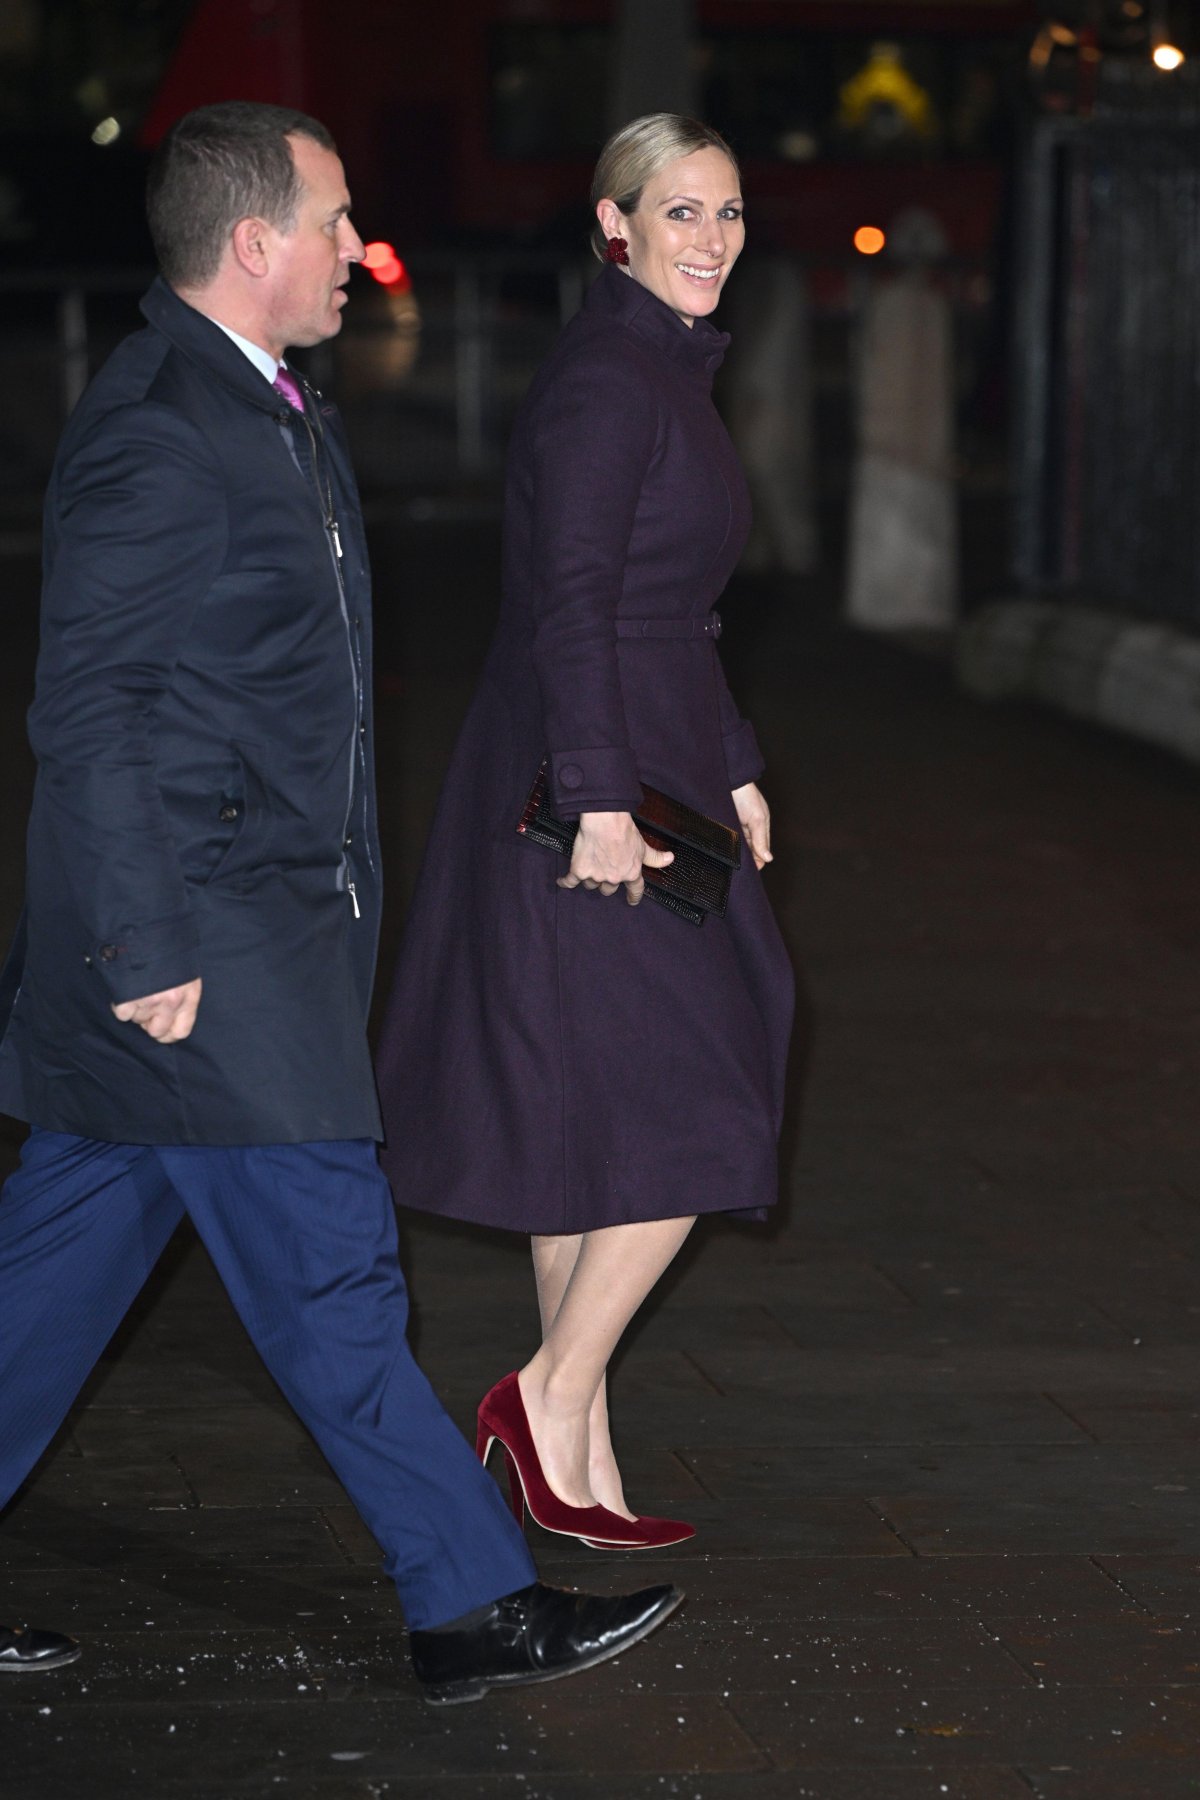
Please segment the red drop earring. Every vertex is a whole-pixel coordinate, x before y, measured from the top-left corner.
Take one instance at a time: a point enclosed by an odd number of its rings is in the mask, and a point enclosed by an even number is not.
[[[605,255],[607,261],[611,263],[628,266],[629,262],[627,241],[623,238],[618,236],[607,240]]]

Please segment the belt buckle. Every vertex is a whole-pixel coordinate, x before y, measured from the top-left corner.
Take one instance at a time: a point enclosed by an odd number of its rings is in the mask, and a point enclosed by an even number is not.
[[[715,639],[719,639],[722,634],[722,627],[720,613],[714,609],[712,612],[708,630],[710,635]]]

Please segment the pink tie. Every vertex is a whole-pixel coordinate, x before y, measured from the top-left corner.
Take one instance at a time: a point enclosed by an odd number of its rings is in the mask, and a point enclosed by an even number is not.
[[[297,411],[303,413],[305,409],[302,391],[294,376],[281,364],[272,385]]]

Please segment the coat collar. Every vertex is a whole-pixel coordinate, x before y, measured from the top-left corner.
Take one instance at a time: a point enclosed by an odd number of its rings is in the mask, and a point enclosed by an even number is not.
[[[690,328],[683,324],[675,312],[648,289],[613,265],[607,265],[588,291],[584,304],[591,310],[615,318],[695,375],[711,379],[720,365],[730,341],[729,334],[718,330],[708,319],[698,318]]]
[[[203,367],[241,398],[265,412],[281,418],[288,415],[287,405],[245,355],[220,327],[179,297],[159,275],[140,303],[140,309],[150,324],[164,336],[190,361]]]

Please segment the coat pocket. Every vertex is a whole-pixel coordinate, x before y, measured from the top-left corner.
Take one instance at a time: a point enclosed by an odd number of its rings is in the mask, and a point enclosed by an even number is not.
[[[237,888],[252,878],[268,861],[276,824],[269,786],[262,772],[262,749],[236,743],[230,747],[230,762],[225,781],[211,796],[214,859],[199,881],[202,886],[226,885]]]

